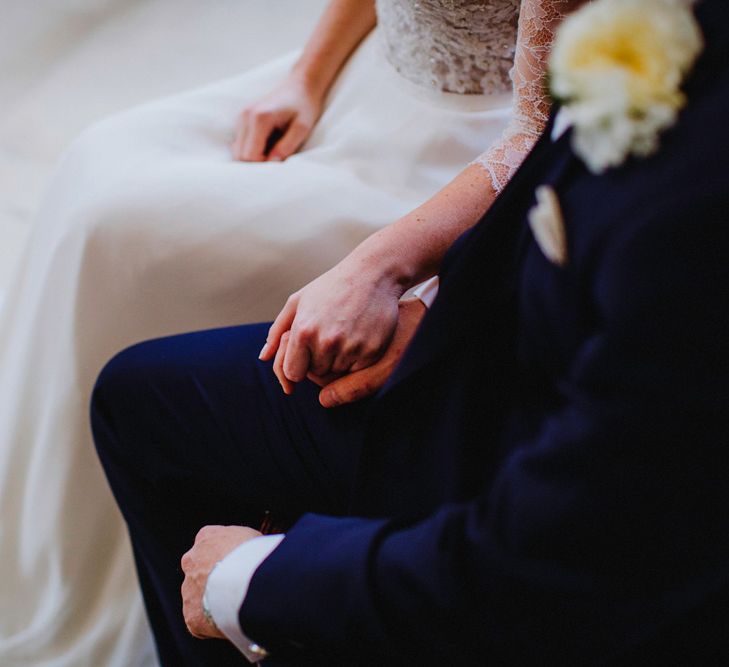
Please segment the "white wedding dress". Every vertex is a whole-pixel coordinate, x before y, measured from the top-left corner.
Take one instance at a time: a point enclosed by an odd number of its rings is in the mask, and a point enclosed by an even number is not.
[[[540,131],[545,115],[537,64],[544,60],[545,34],[565,0],[523,0],[519,36],[533,48],[514,70],[523,103],[512,117],[510,72],[515,50],[520,0],[377,0],[379,24],[351,58],[332,91],[324,115],[302,151],[282,164],[244,164],[232,161],[229,150],[235,117],[243,105],[267,93],[288,72],[296,53],[225,82],[140,107],[93,126],[76,141],[60,163],[35,226],[27,254],[5,308],[0,337],[0,664],[4,667],[136,667],[155,663],[124,528],[93,451],[86,406],[96,374],[112,354],[135,341],[182,331],[271,319],[291,292],[333,265],[365,237],[423,202],[490,146],[481,160],[499,190]]]

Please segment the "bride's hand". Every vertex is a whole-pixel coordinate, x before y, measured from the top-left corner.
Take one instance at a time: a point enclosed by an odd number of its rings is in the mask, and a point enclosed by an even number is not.
[[[245,107],[239,115],[232,149],[234,160],[252,162],[281,161],[286,159],[297,151],[310,135],[323,110],[323,97],[316,93],[299,78],[292,75],[262,99]]]
[[[398,364],[414,335],[426,311],[424,303],[417,297],[399,301],[399,320],[394,335],[382,358],[370,367],[350,373],[338,378],[320,378],[310,374],[309,379],[323,387],[319,397],[321,405],[326,408],[336,407],[361,400],[375,394],[386,382]]]
[[[275,358],[274,368],[285,392],[289,394],[294,387],[290,384],[304,380],[308,373],[321,377],[341,374],[362,369],[372,365],[381,358],[391,340],[398,321],[398,302],[403,289],[386,276],[365,270],[357,263],[345,260],[292,295],[272,325],[260,358],[265,361]]]

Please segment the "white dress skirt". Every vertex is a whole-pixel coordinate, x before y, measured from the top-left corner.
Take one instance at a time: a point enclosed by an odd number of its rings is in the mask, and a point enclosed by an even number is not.
[[[139,340],[185,331],[272,319],[290,293],[335,264],[365,237],[425,201],[498,138],[510,116],[511,95],[456,95],[418,87],[401,77],[384,59],[376,30],[353,55],[330,95],[324,115],[303,151],[283,163],[243,164],[230,159],[234,120],[243,105],[262,96],[286,75],[296,57],[295,53],[231,80],[140,107],[93,126],[72,145],[58,167],[0,323],[0,663],[4,667],[133,667],[156,664],[125,530],[94,452],[87,415],[90,392],[98,371],[114,353]]]

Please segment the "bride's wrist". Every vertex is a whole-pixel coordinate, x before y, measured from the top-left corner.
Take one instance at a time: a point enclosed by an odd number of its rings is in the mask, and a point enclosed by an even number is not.
[[[294,65],[288,76],[288,80],[295,85],[300,87],[306,91],[308,95],[322,101],[326,97],[327,93],[333,82],[332,77],[325,75],[323,70],[301,61]]]
[[[370,238],[353,251],[345,260],[347,272],[358,281],[364,281],[374,286],[379,291],[386,291],[398,298],[416,283],[417,271],[410,268],[409,263],[403,253],[395,251],[390,247],[384,244],[378,244]]]

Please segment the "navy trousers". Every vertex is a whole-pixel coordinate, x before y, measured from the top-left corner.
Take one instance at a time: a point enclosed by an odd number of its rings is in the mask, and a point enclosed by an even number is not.
[[[269,365],[256,360],[269,325],[252,325],[188,334],[142,343],[120,353],[103,370],[93,394],[91,416],[96,446],[111,486],[128,526],[145,603],[164,667],[242,665],[246,660],[226,641],[200,641],[190,636],[182,619],[180,589],[183,577],[179,561],[201,527],[209,524],[259,526],[267,510],[275,519],[293,522],[303,512],[345,515],[361,447],[361,428],[367,412],[367,401],[328,411],[318,405],[318,387],[306,381],[298,386],[293,396],[285,397]]]

